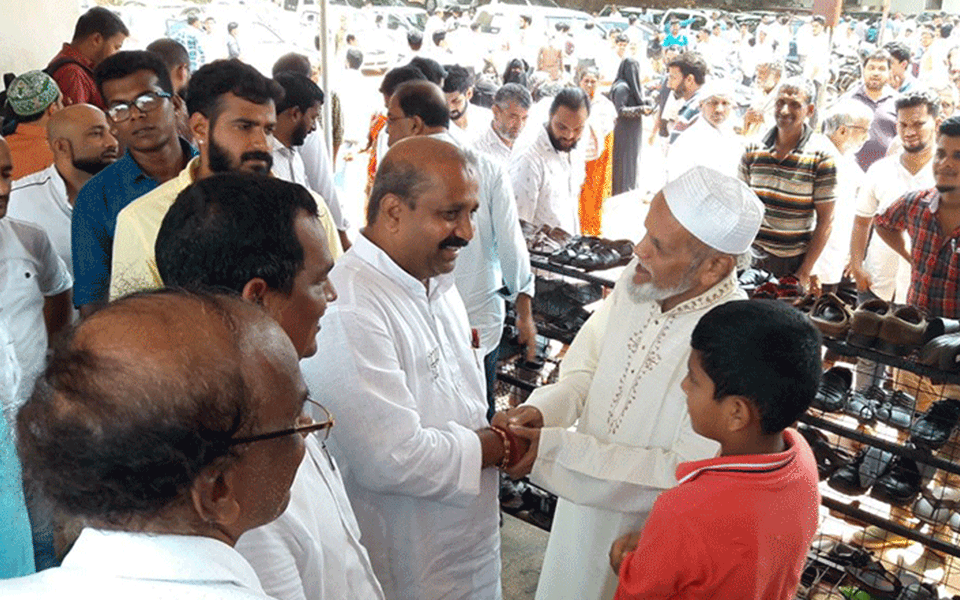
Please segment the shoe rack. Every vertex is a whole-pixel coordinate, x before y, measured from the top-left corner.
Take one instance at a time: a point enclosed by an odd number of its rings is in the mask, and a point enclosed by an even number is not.
[[[854,405],[853,383],[841,409],[825,410],[812,407],[799,421],[831,445],[816,452],[819,467],[835,470],[825,477],[821,471],[821,528],[811,550],[797,598],[951,598],[960,596],[960,490],[960,463],[957,458],[958,423],[948,424],[951,434],[939,449],[926,446],[916,436],[918,420],[925,419],[925,410],[909,407],[909,428],[903,419],[896,425],[879,420],[876,413]],[[859,358],[884,365],[876,382],[892,396],[895,389],[903,390],[911,399],[917,394],[896,370],[922,376],[939,383],[960,385],[960,373],[942,371],[912,360],[826,338],[823,343],[832,355],[839,356],[836,366],[856,372]],[[899,461],[915,463],[920,480],[919,492],[906,501],[904,495],[891,502],[875,489],[886,468]],[[869,489],[839,491],[831,478],[846,466],[852,466],[862,457],[859,484],[864,484],[863,472],[877,471]],[[934,398],[932,405],[959,394],[949,392]],[[825,456],[840,462],[831,465]]]

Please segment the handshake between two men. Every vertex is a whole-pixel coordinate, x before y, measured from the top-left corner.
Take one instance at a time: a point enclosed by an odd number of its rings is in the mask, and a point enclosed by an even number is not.
[[[527,404],[494,414],[489,430],[499,438],[503,446],[502,458],[497,464],[512,479],[519,479],[529,474],[536,459],[541,428],[544,424],[543,414],[536,408]],[[481,434],[481,442],[484,443],[484,438]],[[484,448],[488,447],[485,443]]]

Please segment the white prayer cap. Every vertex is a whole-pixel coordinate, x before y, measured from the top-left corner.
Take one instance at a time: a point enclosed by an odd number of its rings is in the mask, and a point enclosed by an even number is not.
[[[711,79],[702,86],[699,92],[701,103],[713,97],[722,97],[726,98],[732,102],[735,98],[735,87],[732,81],[725,79]]]
[[[743,182],[705,167],[698,166],[691,169],[664,187],[662,193],[671,212],[678,222],[695,237],[707,245],[722,253],[736,255],[747,252],[758,233],[765,208],[754,192]]]

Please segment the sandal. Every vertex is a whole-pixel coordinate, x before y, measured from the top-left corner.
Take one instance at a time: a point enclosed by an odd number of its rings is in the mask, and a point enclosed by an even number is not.
[[[849,576],[855,581],[856,585],[876,599],[895,600],[900,592],[902,587],[900,580],[894,575],[888,571],[878,561],[873,561],[863,566],[848,566],[846,570]]]

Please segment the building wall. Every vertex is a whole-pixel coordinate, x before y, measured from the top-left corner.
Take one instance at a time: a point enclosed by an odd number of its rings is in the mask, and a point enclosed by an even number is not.
[[[0,73],[13,72],[19,74],[26,71],[45,67],[49,61],[59,50],[63,42],[69,41],[80,12],[78,0],[0,0],[0,21],[3,25],[0,35]]]

